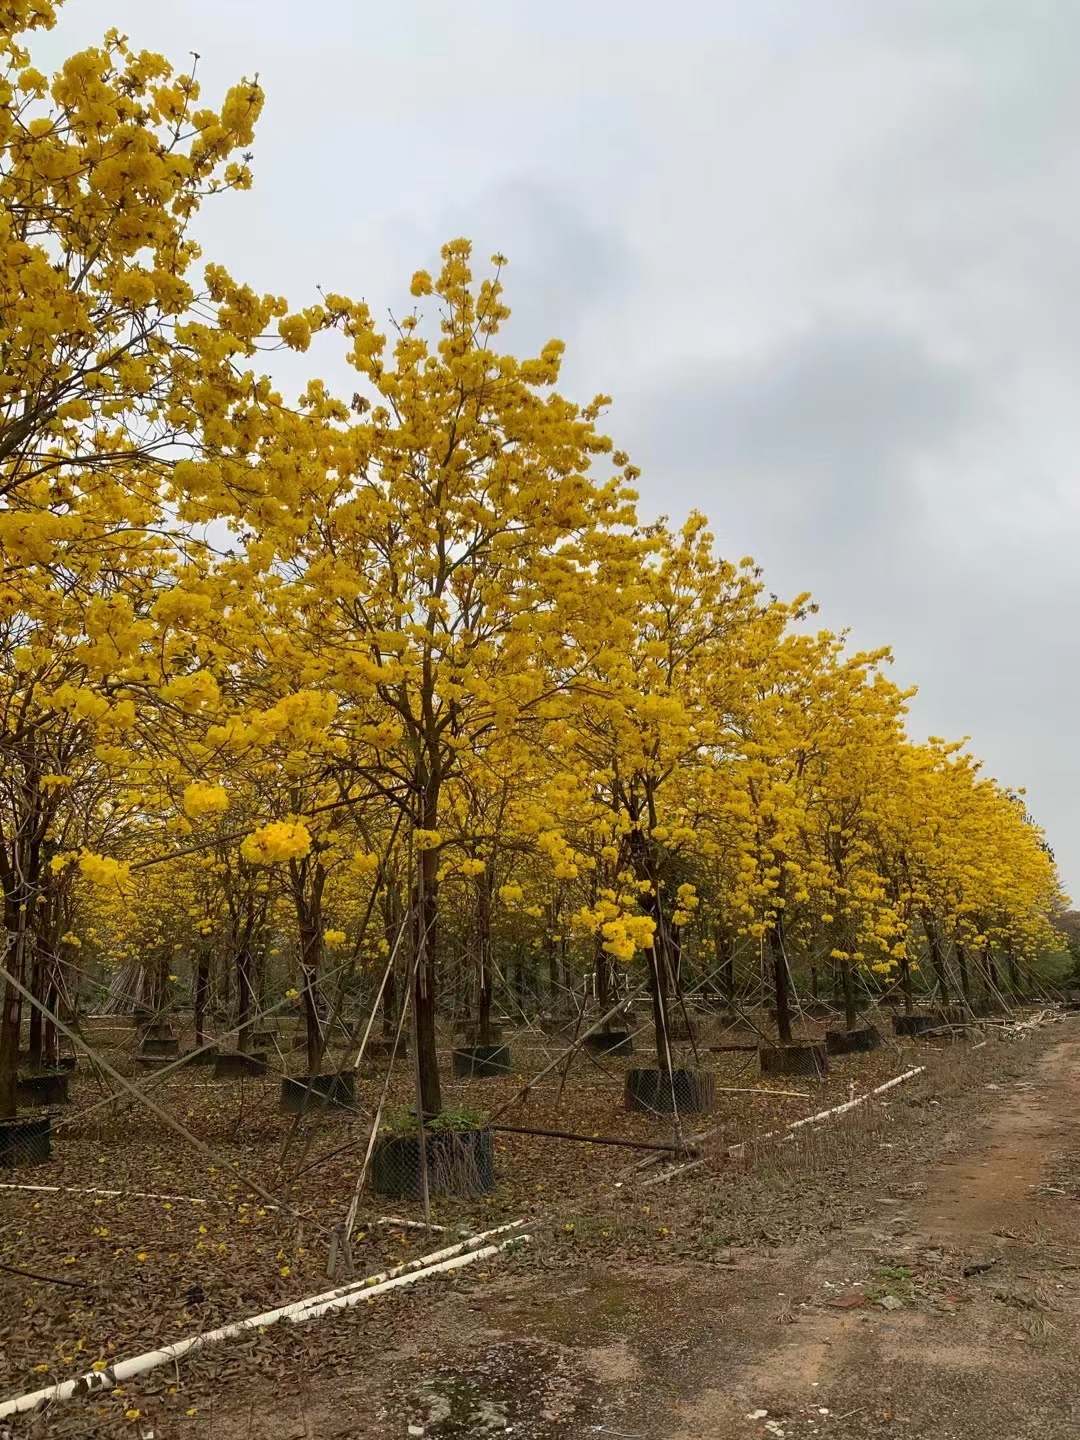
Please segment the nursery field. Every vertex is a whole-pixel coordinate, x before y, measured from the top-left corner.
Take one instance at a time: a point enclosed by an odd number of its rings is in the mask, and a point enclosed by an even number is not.
[[[0,0],[0,1437],[122,1435],[126,1440],[594,1434],[676,1437],[670,1405],[706,1369],[745,1368],[753,1297],[723,1287],[768,1251],[843,1231],[864,1187],[907,1165],[911,1186],[978,1122],[976,1102],[1020,1083],[1080,1004],[1080,942],[1050,842],[1029,810],[1022,776],[992,777],[966,741],[919,733],[887,647],[855,649],[849,628],[821,629],[811,594],[777,594],[752,556],[720,553],[732,517],[650,515],[641,497],[667,493],[662,452],[649,479],[606,428],[606,392],[560,393],[563,342],[507,351],[507,256],[476,257],[465,236],[418,255],[406,287],[367,301],[370,275],[299,276],[294,297],[256,289],[220,264],[200,212],[245,205],[264,94],[256,75],[206,97],[195,50],[177,66],[116,29],[59,64],[64,0]],[[952,1294],[952,1261],[903,1260],[890,1246],[857,1306]],[[733,1380],[723,1425],[758,1437],[836,1430],[831,1405],[780,1419]],[[766,1327],[801,1324],[793,1257]],[[1036,1306],[1020,1336],[1048,1345],[1058,1321]],[[844,1242],[830,1252],[840,1272],[866,1270]],[[292,115],[315,138],[333,117]],[[707,1415],[686,1434],[720,1433]]]
[[[420,1199],[365,1192],[355,1222],[349,1278],[327,1279],[329,1250],[355,1191],[376,1112],[407,1107],[414,1091],[410,1064],[372,1059],[356,1069],[353,1105],[311,1105],[306,1113],[280,1113],[283,1076],[298,1069],[290,1026],[276,1028],[265,1075],[214,1080],[214,1066],[185,1064],[166,1074],[140,1075],[138,1029],[114,1018],[85,1021],[81,1030],[94,1051],[69,1073],[69,1104],[52,1107],[53,1155],[47,1163],[7,1172],[0,1183],[0,1383],[6,1396],[32,1391],[328,1290],[513,1223],[529,1238],[453,1276],[425,1279],[415,1288],[474,1287],[522,1268],[572,1268],[602,1257],[608,1286],[646,1261],[683,1259],[726,1266],[732,1247],[779,1244],[792,1223],[791,1193],[817,1196],[811,1228],[840,1223],[846,1198],[820,1181],[853,1156],[880,1158],[918,1145],[923,1120],[959,1098],[976,1076],[983,1085],[1049,1028],[1050,1011],[1020,1012],[915,1040],[892,1038],[892,1014],[883,1009],[863,1017],[883,1036],[879,1049],[831,1058],[826,1074],[802,1079],[764,1075],[746,1036],[770,1023],[766,1012],[745,1012],[738,1025],[703,1010],[691,1015],[696,1044],[677,1043],[676,1063],[698,1064],[716,1085],[713,1114],[676,1117],[625,1109],[625,1079],[635,1059],[568,1051],[566,1036],[524,1026],[503,1030],[513,1068],[507,1075],[444,1081],[447,1107],[480,1127],[495,1115],[494,1147],[495,1179],[489,1192],[430,1197],[430,1232]],[[13,1434],[85,1434],[89,1410],[95,1434],[232,1435],[223,1416],[253,1402],[258,1375],[269,1379],[301,1334],[321,1354],[320,1332],[353,1334],[348,1311],[295,1325],[289,1321],[147,1372],[105,1394],[49,1405],[41,1415],[9,1420]],[[396,1322],[412,1330],[412,1293],[378,1295],[360,1306],[387,1346],[405,1343]],[[131,1094],[109,1097],[112,1080],[100,1064],[133,1077],[193,1137],[187,1140]],[[789,1128],[799,1120],[846,1106],[902,1074],[910,1080],[809,1127]],[[799,1021],[796,1036],[819,1040],[828,1024],[825,1017]],[[355,1049],[327,1052],[327,1073]],[[262,1424],[250,1434],[305,1434]],[[430,1435],[471,1433],[435,1425]],[[369,1433],[318,1428],[314,1435]],[[524,1134],[525,1128],[584,1137]]]

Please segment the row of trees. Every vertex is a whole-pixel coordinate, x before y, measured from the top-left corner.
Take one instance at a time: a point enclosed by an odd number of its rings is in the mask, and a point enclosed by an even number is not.
[[[324,978],[372,973],[387,1005],[412,1004],[424,1111],[442,1108],[434,1039],[441,981],[467,952],[480,1044],[488,1040],[494,988],[511,952],[542,959],[571,986],[587,970],[604,1009],[620,967],[641,967],[663,1055],[670,998],[691,955],[699,976],[732,975],[739,946],[765,957],[785,1039],[793,955],[835,967],[853,1021],[856,976],[909,977],[922,962],[948,999],[950,956],[963,983],[1039,952],[1060,899],[1052,858],[1018,796],[989,781],[962,747],[905,736],[905,695],[886,678],[887,652],[851,653],[842,637],[813,629],[811,602],[769,596],[752,561],[722,561],[702,516],[676,529],[637,518],[634,465],[597,428],[606,397],[581,407],[558,395],[559,342],[526,361],[499,352],[503,262],[476,284],[465,240],[444,246],[440,273],[413,277],[416,308],[383,336],[365,305],[333,294],[297,313],[207,264],[199,280],[189,223],[208,194],[249,184],[248,153],[262,94],[243,81],[216,111],[198,107],[198,83],[114,35],[46,81],[24,45],[54,7],[0,2],[0,287],[0,753],[6,992],[0,1035],[0,1114],[12,1113],[24,991],[61,1005],[99,963],[141,962],[161,1003],[180,980],[190,985],[201,1035],[217,969],[227,968],[243,1046],[266,989],[291,983],[306,1011],[311,1063],[318,1062]],[[358,378],[348,400],[314,380],[289,404],[264,374],[263,350],[331,344],[336,336]]]

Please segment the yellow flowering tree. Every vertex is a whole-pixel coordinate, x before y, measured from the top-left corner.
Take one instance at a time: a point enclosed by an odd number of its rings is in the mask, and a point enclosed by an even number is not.
[[[196,536],[176,523],[176,511],[205,497],[207,466],[216,474],[216,508],[246,467],[251,447],[276,421],[270,390],[244,368],[270,318],[286,313],[282,301],[254,296],[211,265],[200,279],[191,222],[207,194],[250,183],[246,154],[263,99],[257,84],[241,81],[215,110],[200,103],[198,81],[111,32],[99,46],[70,57],[50,79],[32,64],[33,33],[54,23],[58,4],[0,4],[0,424],[0,746],[9,783],[0,802],[0,879],[5,893],[5,960],[20,983],[26,977],[27,947],[58,814],[101,767],[122,770],[144,698],[183,679],[185,642],[158,644],[166,617],[155,613],[163,590],[185,587],[205,559]],[[21,1005],[18,989],[7,986],[0,1028],[0,1116],[12,1112]],[[191,496],[184,486],[196,477],[201,488]]]
[[[441,864],[444,788],[462,753],[511,728],[542,699],[549,677],[533,658],[547,635],[559,633],[560,603],[585,581],[593,556],[588,539],[599,527],[633,518],[619,478],[595,485],[585,472],[611,444],[594,429],[598,406],[579,408],[550,391],[558,375],[561,347],[553,341],[536,360],[520,361],[496,351],[494,340],[507,313],[498,276],[473,286],[467,242],[447,244],[437,280],[419,273],[412,284],[418,299],[431,296],[440,311],[438,344],[429,344],[418,311],[399,323],[391,354],[363,305],[311,312],[311,328],[341,323],[352,344],[349,357],[366,387],[353,403],[360,417],[347,428],[320,396],[310,397],[311,439],[295,465],[306,487],[300,512],[311,524],[298,540],[296,513],[278,543],[297,571],[287,595],[308,652],[340,700],[347,749],[341,764],[372,780],[406,814],[414,863],[410,885],[411,963],[423,1109],[436,1114],[442,1104],[435,1050],[437,874]]]

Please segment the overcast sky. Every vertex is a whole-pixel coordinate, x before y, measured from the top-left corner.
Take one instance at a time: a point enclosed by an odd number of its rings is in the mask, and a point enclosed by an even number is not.
[[[1066,886],[1080,897],[1080,756],[1076,753],[1080,412],[1075,393],[1080,347],[1079,5],[1073,0],[699,0],[544,0],[544,4],[431,0],[68,0],[61,26],[34,55],[52,62],[118,23],[137,46],[161,50],[182,67],[194,49],[208,102],[240,75],[258,73],[269,95],[255,150],[256,190],[208,206],[199,231],[207,254],[253,284],[310,304],[316,284],[403,311],[412,270],[435,265],[441,241],[462,234],[510,256],[511,343],[522,350],[559,334],[570,346],[564,388],[583,399],[602,389],[616,398],[607,428],[641,465],[643,513],[706,511],[727,555],[755,554],[777,594],[812,590],[830,628],[849,626],[859,645],[892,644],[898,681],[919,684],[911,732],[965,736],[1002,782],[1023,786],[1058,855]]]

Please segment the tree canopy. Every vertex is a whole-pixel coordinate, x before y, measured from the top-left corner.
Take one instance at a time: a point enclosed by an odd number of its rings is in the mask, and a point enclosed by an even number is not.
[[[687,966],[715,981],[740,946],[773,976],[782,1034],[799,964],[877,986],[927,970],[939,991],[1054,948],[1050,922],[1064,905],[1052,856],[1019,793],[987,777],[964,745],[908,735],[905,693],[888,679],[889,652],[853,652],[845,636],[816,629],[810,597],[773,598],[753,561],[721,559],[705,518],[641,520],[634,464],[602,431],[605,395],[581,405],[559,393],[561,343],[523,360],[501,351],[504,258],[477,281],[467,240],[445,244],[439,273],[413,276],[414,310],[382,335],[367,305],[336,294],[296,310],[203,262],[194,234],[199,208],[224,189],[246,189],[261,89],[242,79],[215,109],[201,105],[198,82],[114,33],[46,78],[31,62],[33,34],[56,18],[47,0],[0,0],[0,854],[6,969],[43,1001],[137,961],[159,998],[186,983],[201,1015],[213,977],[227,977],[245,1041],[261,998],[296,990],[317,1052],[322,987],[343,972],[389,977],[389,997],[412,997],[425,1111],[442,1106],[433,1037],[441,987],[460,972],[473,976],[482,1039],[488,1034],[492,991],[516,954],[573,987],[588,978],[604,1004],[620,971],[637,966],[652,996],[658,1048]],[[284,399],[267,373],[275,347],[307,352],[315,335],[344,347],[358,390],[340,398],[313,375],[300,397]],[[0,1040],[0,1113],[12,1112],[22,992],[8,982]],[[234,536],[227,553],[208,539],[216,524]]]

